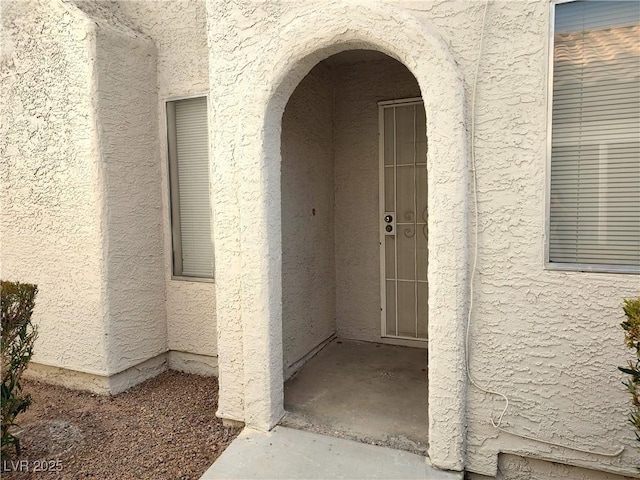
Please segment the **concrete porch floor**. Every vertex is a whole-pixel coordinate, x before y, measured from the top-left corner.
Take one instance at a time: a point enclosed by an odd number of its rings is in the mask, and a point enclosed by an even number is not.
[[[377,445],[382,445],[419,454],[426,455],[428,438],[428,414],[427,351],[422,349],[337,339],[329,344],[306,364],[297,374],[285,383],[285,409],[287,413],[281,424],[285,426]]]
[[[411,453],[303,431],[277,426],[270,432],[260,432],[246,428],[240,434],[204,474],[200,480],[226,479],[368,479],[385,479],[462,480],[463,476],[462,472],[447,472],[434,469],[427,462],[425,457]]]

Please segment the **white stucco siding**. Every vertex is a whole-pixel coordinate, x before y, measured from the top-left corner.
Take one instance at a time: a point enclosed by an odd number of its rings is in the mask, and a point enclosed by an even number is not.
[[[233,3],[208,1],[210,59],[211,91],[214,142],[216,266],[225,265],[224,280],[217,283],[221,397],[219,415],[234,414],[256,428],[270,428],[282,416],[281,253],[280,154],[281,117],[287,102],[299,82],[320,60],[347,48],[373,48],[392,55],[407,65],[419,81],[428,109],[439,110],[431,122],[440,124],[428,162],[437,173],[438,183],[429,183],[430,192],[441,192],[440,204],[448,206],[446,217],[430,218],[430,230],[438,246],[430,255],[430,265],[435,265],[439,294],[430,306],[430,318],[439,317],[433,328],[437,338],[429,368],[442,380],[430,393],[429,403],[439,421],[431,421],[431,429],[440,442],[432,442],[430,453],[442,468],[461,468],[464,388],[461,356],[462,328],[457,328],[464,314],[465,269],[451,273],[456,265],[465,264],[466,211],[466,157],[461,78],[445,44],[434,31],[417,22],[404,11],[370,3],[315,2],[296,7],[269,2]],[[433,161],[448,152],[448,162]],[[426,84],[427,73],[435,82]]]
[[[243,270],[241,256],[239,219],[240,215],[238,192],[239,179],[235,141],[240,141],[242,137],[237,124],[230,120],[236,115],[236,109],[246,105],[245,97],[248,85],[240,86],[241,72],[247,69],[246,62],[233,62],[234,44],[238,44],[240,33],[245,40],[250,33],[246,30],[232,27],[232,22],[225,20],[232,9],[229,3],[217,1],[207,5],[207,39],[209,47],[209,77],[217,81],[210,83],[210,127],[212,151],[212,196],[214,208],[214,238],[217,306],[216,310],[220,392],[225,391],[219,398],[217,415],[223,418],[243,421],[245,417],[245,381],[243,355],[244,348],[241,287],[239,279]],[[280,137],[280,127],[272,133]],[[246,18],[243,23],[249,23]]]
[[[209,355],[221,351],[219,415],[268,429],[282,415],[282,294],[280,164],[281,115],[297,83],[322,59],[345,48],[375,48],[401,59],[419,81],[427,112],[429,183],[430,279],[430,456],[437,466],[495,475],[499,451],[632,475],[640,461],[626,416],[630,403],[616,368],[629,356],[622,344],[620,300],[640,293],[639,276],[548,271],[544,269],[548,1],[490,1],[476,99],[476,149],[479,213],[479,255],[470,338],[472,374],[480,384],[508,394],[511,404],[502,424],[506,430],[583,449],[610,451],[625,445],[622,456],[601,456],[514,437],[490,426],[504,405],[499,399],[464,384],[462,347],[467,300],[467,245],[473,245],[473,214],[467,223],[467,162],[471,90],[481,31],[483,2],[356,2],[328,1],[294,3],[209,1],[206,21],[202,2],[124,2],[107,7],[119,9],[133,24],[111,30],[59,2],[2,2],[2,117],[12,119],[0,125],[1,175],[1,277],[39,284],[36,314],[41,330],[35,361],[96,374],[113,373],[165,348]],[[165,98],[201,93],[210,90],[216,284],[172,281],[163,106]],[[336,232],[336,263],[356,256],[353,244]],[[371,201],[377,231],[377,142],[374,148]],[[353,274],[373,285],[366,272],[377,274],[377,241],[370,264]],[[336,170],[336,202],[339,208],[347,184]],[[131,48],[140,72],[125,63]],[[367,94],[349,82],[353,98]],[[345,108],[344,124],[350,123],[353,110]],[[334,224],[348,223],[337,210]],[[159,326],[166,314],[168,335]],[[364,173],[351,168],[344,175]]]
[[[451,372],[463,368],[451,346],[460,346],[460,341],[430,343],[430,375],[430,407],[430,428],[439,434],[430,436],[430,452],[437,465],[459,468],[451,434],[465,435],[467,469],[491,475],[496,474],[497,452],[504,451],[632,475],[638,460],[626,414],[630,403],[616,368],[628,356],[622,344],[620,300],[639,293],[638,276],[552,272],[544,269],[546,134],[546,78],[549,2],[543,1],[490,2],[476,100],[476,145],[480,226],[479,254],[470,340],[472,372],[480,383],[509,394],[512,403],[503,423],[505,429],[582,448],[611,450],[626,444],[625,452],[619,457],[598,456],[526,440],[493,429],[488,418],[501,412],[502,402],[469,386],[466,407],[468,430],[456,430],[455,391],[464,395],[464,386],[447,382],[446,364]],[[216,158],[239,176],[222,190],[233,198],[216,200],[221,207],[229,207],[224,222],[229,228],[240,224],[240,234],[226,234],[220,251],[254,270],[230,273],[219,311],[233,332],[245,328],[243,340],[229,349],[228,379],[243,380],[255,413],[272,401],[278,390],[271,389],[266,400],[255,393],[275,380],[261,374],[267,361],[250,362],[247,352],[268,354],[278,339],[265,333],[278,314],[276,277],[271,274],[278,262],[277,253],[267,257],[270,232],[277,231],[276,169],[271,169],[271,138],[279,138],[278,107],[287,103],[277,96],[289,90],[288,83],[349,39],[359,47],[377,38],[381,50],[402,52],[399,34],[378,25],[377,4],[365,16],[359,4],[348,2],[307,2],[302,6],[281,6],[268,2],[229,3],[209,1],[211,59],[221,60],[219,65],[210,64],[211,77],[220,81],[211,87],[218,128],[214,145],[219,148]],[[462,98],[449,76],[443,83],[443,56],[436,56],[413,37],[401,39],[416,56],[397,54],[418,77],[427,106],[430,169],[429,192],[429,231],[440,243],[430,250],[430,333],[442,341],[463,335],[465,326],[442,318],[458,319],[466,304],[467,273],[470,266],[464,259],[466,245],[473,245],[473,219],[459,228],[465,202],[473,200],[456,181],[465,177],[470,168],[460,169],[458,133],[470,133],[468,122],[455,123],[448,114]],[[483,2],[396,2],[385,2],[414,15],[427,32],[438,32],[464,78],[466,91],[464,108],[469,121],[471,90],[481,31]],[[264,85],[280,85],[272,100],[276,106],[261,135],[252,130],[252,120],[267,97],[259,90]],[[269,152],[263,163],[253,160],[258,144]],[[241,245],[257,245],[255,252],[245,256]],[[241,178],[240,193],[235,197],[231,183]],[[295,28],[300,23],[317,25],[312,31]],[[222,401],[240,405],[233,393]],[[414,23],[403,16],[406,33]],[[383,18],[401,18],[385,10]],[[242,315],[231,307],[240,301]],[[349,25],[335,26],[348,17]]]
[[[550,462],[533,458],[527,458],[509,454],[499,455],[499,474],[496,478],[500,480],[565,480],[569,479],[574,480],[629,480],[633,477],[619,475],[592,469],[587,469],[559,463]],[[472,477],[468,480],[483,480],[482,478],[476,478]]]
[[[207,95],[209,83],[206,14],[204,0],[189,1],[145,1],[141,2],[119,1],[110,7],[116,12],[128,19],[135,28],[152,39],[156,47],[158,103],[157,108],[158,135],[157,144],[160,154],[159,161],[162,177],[160,182],[164,249],[164,266],[163,275],[166,293],[166,313],[168,349],[201,355],[216,359],[217,349],[215,284],[211,282],[201,282],[172,279],[172,253],[168,173],[167,165],[165,101],[169,99],[186,96]]]
[[[97,374],[105,374],[107,370],[105,350],[104,297],[102,278],[102,190],[94,132],[95,119],[92,105],[93,27],[81,13],[56,1],[2,1],[0,5],[2,17],[2,47],[0,87],[0,176],[0,275],[3,279],[35,283],[39,287],[34,318],[39,327],[39,337],[35,346],[34,362]]]
[[[209,83],[208,67],[209,63],[207,44],[207,25],[205,0],[126,1],[120,0],[110,7],[128,19],[135,28],[151,38],[156,45],[158,78],[158,92],[161,97],[170,97],[201,93],[206,94]]]
[[[378,101],[417,97],[421,96],[415,77],[400,63],[390,58],[386,60],[339,65],[334,68],[335,88],[335,128],[336,228],[335,232],[337,320],[338,335],[347,338],[377,342],[381,341],[379,233],[379,172]]]
[[[623,344],[621,298],[640,295],[640,278],[635,275],[548,271],[544,269],[546,130],[546,81],[549,3],[544,1],[490,2],[476,97],[476,151],[480,226],[479,253],[471,331],[471,371],[481,385],[507,394],[512,402],[502,425],[508,430],[588,450],[615,451],[618,447],[627,446],[622,456],[612,458],[587,454],[521,439],[495,430],[489,422],[490,415],[497,419],[504,405],[501,400],[470,387],[468,403],[467,466],[472,470],[494,475],[497,458],[492,452],[512,452],[631,475],[640,460],[626,415],[631,403],[616,367],[624,364],[629,356]],[[396,2],[426,22],[433,23],[448,41],[465,75],[469,99],[479,44],[483,3],[449,2],[440,3]]]
[[[107,354],[110,375],[116,373],[167,351],[162,218],[161,178],[157,116],[156,58],[154,45],[151,40],[130,30],[121,31],[100,22],[97,29],[96,51],[98,131],[105,196],[105,217],[103,221],[105,236],[104,252],[106,267],[108,325]]]
[[[287,104],[282,121],[282,187],[282,291],[283,357],[285,379],[296,363],[335,332],[335,313],[334,206],[334,161],[333,82],[330,68],[320,64],[310,72],[298,86]]]
[[[168,340],[168,346],[169,350],[185,352],[202,355],[209,357],[217,357],[216,325],[215,320],[215,285],[211,283],[184,281],[168,280],[166,290],[166,301]]]

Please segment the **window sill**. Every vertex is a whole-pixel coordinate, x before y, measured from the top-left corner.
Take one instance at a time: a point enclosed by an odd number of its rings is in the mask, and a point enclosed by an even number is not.
[[[176,276],[172,275],[171,277],[171,281],[197,282],[200,283],[215,283],[215,279],[213,278],[190,277],[184,276]]]
[[[567,263],[545,262],[545,270],[556,271],[568,271],[580,273],[598,273],[621,274],[640,275],[640,266],[624,265],[587,264],[579,263]]]

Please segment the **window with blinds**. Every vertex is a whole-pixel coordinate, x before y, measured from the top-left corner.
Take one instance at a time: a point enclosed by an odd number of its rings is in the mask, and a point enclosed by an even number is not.
[[[170,185],[172,232],[173,254],[173,275],[182,277],[213,278],[214,272],[214,254],[212,238],[212,219],[210,199],[209,152],[208,137],[207,97],[200,97],[167,102],[167,121]]]
[[[640,264],[640,3],[633,1],[575,1],[555,4],[554,22],[552,80],[549,245],[548,257],[551,264],[587,264],[594,270],[625,266],[635,272]]]

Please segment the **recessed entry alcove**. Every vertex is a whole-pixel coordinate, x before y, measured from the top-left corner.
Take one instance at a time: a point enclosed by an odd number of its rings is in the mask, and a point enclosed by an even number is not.
[[[283,372],[285,381],[285,425],[426,453],[428,430],[427,334],[428,330],[427,137],[425,111],[417,81],[402,63],[380,52],[369,50],[346,50],[319,62],[297,86],[286,106],[282,120],[281,149],[282,279]]]

